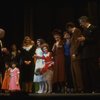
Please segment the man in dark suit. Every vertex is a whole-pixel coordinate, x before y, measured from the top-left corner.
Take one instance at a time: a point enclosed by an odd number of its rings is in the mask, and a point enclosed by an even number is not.
[[[72,74],[74,86],[75,92],[82,92],[83,90],[83,85],[82,76],[80,62],[80,55],[78,51],[78,49],[80,45],[80,44],[77,40],[77,38],[81,36],[82,34],[79,28],[78,28],[73,24],[75,23],[70,22],[66,24],[66,28],[68,31],[68,32],[72,34],[71,37],[71,45],[70,49],[71,55],[71,64]]]
[[[87,16],[83,16],[79,18],[79,21],[81,28],[82,26],[83,32],[82,31],[83,35],[77,39],[79,40],[77,41],[81,42],[80,48],[81,58],[81,64],[83,79],[85,90],[85,92],[95,92],[99,91],[100,87],[100,70],[98,66],[98,61],[99,55],[98,50],[100,53],[98,46],[99,48],[98,41],[99,36],[98,34],[96,26],[92,25],[89,20]]]

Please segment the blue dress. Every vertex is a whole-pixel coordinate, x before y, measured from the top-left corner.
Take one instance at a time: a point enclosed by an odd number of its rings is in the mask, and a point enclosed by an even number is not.
[[[44,66],[44,60],[42,59],[37,59],[35,64],[35,68],[34,73],[35,73],[38,68],[43,68]],[[43,80],[43,75],[38,75],[34,74],[33,83],[34,82],[42,82]],[[41,49],[42,48],[37,48],[35,52],[37,56],[43,57],[43,53]]]

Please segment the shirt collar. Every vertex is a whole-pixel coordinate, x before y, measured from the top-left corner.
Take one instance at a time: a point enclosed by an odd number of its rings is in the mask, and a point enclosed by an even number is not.
[[[88,28],[92,25],[90,24],[88,24],[87,27]]]
[[[74,27],[72,31],[73,34],[76,28]]]

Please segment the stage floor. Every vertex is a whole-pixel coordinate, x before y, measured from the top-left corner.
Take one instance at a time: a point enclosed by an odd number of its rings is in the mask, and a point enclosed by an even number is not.
[[[76,96],[74,97],[81,96],[100,96],[100,93],[65,93],[67,94],[63,93],[64,94],[60,93],[56,93],[48,94],[43,94],[29,93],[30,94],[24,93],[0,93],[0,96],[13,96],[17,95],[26,96],[39,97],[59,97],[57,96],[62,97],[62,96],[65,97],[72,97]]]

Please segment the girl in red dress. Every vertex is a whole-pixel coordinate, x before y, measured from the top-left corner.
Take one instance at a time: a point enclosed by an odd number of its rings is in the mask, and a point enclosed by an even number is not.
[[[4,77],[1,89],[5,91],[5,92],[8,91],[9,87],[9,83],[10,75],[10,68],[11,70],[9,63],[5,63],[6,70],[5,71]]]
[[[44,93],[52,93],[52,86],[53,72],[53,68],[54,62],[53,61],[53,57],[51,53],[50,51],[49,53],[49,48],[48,43],[47,45],[46,43],[42,45],[43,54],[43,58],[45,63],[44,67],[41,69],[41,74],[43,74],[45,86]]]

